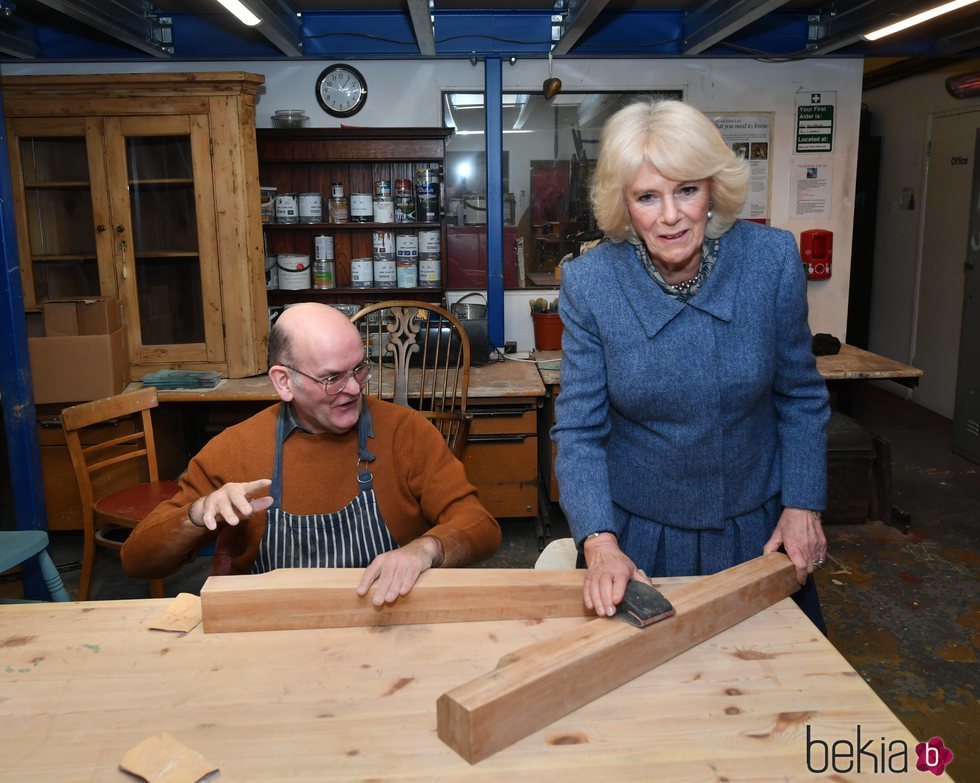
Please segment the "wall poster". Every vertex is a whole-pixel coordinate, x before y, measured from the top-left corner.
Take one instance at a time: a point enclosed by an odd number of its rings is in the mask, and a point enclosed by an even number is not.
[[[708,115],[718,128],[723,138],[737,156],[746,159],[749,165],[750,175],[748,199],[738,217],[768,224],[770,218],[771,144],[772,113],[735,112],[731,113],[709,113]]]

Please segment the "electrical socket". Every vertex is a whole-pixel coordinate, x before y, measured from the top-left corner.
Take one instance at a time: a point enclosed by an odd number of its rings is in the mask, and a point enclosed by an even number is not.
[[[511,354],[516,353],[517,347],[516,341],[506,341],[504,347],[504,354]]]

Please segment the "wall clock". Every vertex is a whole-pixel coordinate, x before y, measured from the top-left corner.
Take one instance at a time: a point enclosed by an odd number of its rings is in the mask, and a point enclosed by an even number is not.
[[[350,65],[342,64],[334,64],[325,69],[319,76],[316,83],[316,97],[321,107],[330,114],[337,117],[349,117],[358,112],[364,105],[367,99],[368,91],[366,81],[361,73]]]

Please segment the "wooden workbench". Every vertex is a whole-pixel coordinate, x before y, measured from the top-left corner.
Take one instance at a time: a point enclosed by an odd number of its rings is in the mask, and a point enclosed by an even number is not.
[[[545,387],[533,362],[502,361],[471,368],[468,396],[475,404],[491,401],[522,399],[535,399],[545,395]],[[160,402],[247,402],[276,401],[278,397],[267,374],[245,378],[222,379],[214,389],[194,389],[160,390],[157,395]],[[128,385],[124,391],[129,392],[143,388],[142,383],[135,382]]]
[[[145,628],[166,608],[167,599],[8,606],[0,608],[0,717],[3,754],[0,781],[129,781],[116,767],[126,751],[148,736],[165,730],[221,768],[221,781],[363,780],[608,781],[809,781],[817,778],[807,771],[807,726],[813,741],[854,743],[857,725],[875,753],[881,741],[907,743],[910,773],[886,776],[889,781],[922,781],[915,767],[915,740],[844,659],[788,599],[662,665],[472,767],[436,737],[436,703],[439,695],[492,669],[504,654],[586,621],[581,618],[203,635],[200,625],[185,636]],[[865,775],[821,776],[824,780],[875,780],[863,758]],[[819,746],[813,746],[811,764],[826,763]],[[680,580],[662,580],[665,591]]]

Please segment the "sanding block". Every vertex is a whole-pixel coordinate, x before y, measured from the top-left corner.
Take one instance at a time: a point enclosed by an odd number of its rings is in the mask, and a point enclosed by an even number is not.
[[[630,581],[615,616],[640,629],[675,615],[675,610],[667,598],[658,590],[650,584],[635,579]]]

